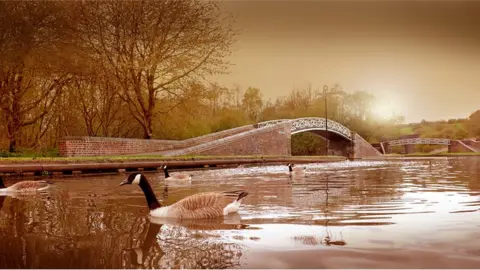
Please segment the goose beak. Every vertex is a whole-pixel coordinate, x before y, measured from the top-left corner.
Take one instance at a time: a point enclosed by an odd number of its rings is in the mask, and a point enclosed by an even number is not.
[[[121,182],[119,186],[123,186],[124,185],[129,184],[128,181],[128,179],[126,179],[122,182]]]

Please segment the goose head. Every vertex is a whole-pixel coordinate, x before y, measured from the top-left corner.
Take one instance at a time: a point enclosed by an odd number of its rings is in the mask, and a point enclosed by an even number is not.
[[[150,210],[153,210],[157,208],[161,207],[161,205],[158,201],[153,191],[153,190],[145,176],[141,173],[131,173],[125,180],[120,183],[120,186],[131,184],[137,184],[142,190],[143,191],[147,201]]]
[[[288,163],[287,165],[289,168],[290,173],[292,170],[293,165],[290,163]]]
[[[147,180],[146,179],[144,175],[140,173],[134,174],[136,173],[131,173],[124,181],[120,183],[120,187],[121,186],[129,184],[135,184],[140,185],[142,181],[143,182]]]

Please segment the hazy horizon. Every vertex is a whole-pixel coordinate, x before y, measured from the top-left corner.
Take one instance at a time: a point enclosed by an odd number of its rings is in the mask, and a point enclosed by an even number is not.
[[[242,31],[235,44],[230,59],[232,63],[231,74],[219,77],[217,81],[228,86],[237,84],[244,89],[250,86],[259,88],[266,99],[286,95],[294,88],[300,88],[310,84],[315,88],[322,88],[324,84],[331,86],[338,82],[346,91],[365,90],[375,95],[379,102],[373,110],[385,114],[396,113],[405,116],[406,122],[433,121],[454,118],[464,118],[480,108],[480,77],[478,73],[480,69],[480,2],[444,1],[232,1],[222,1],[222,7],[236,16],[235,27]]]

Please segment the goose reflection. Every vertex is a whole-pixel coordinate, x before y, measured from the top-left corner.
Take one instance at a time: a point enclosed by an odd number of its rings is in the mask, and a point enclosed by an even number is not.
[[[142,268],[150,267],[161,268],[231,268],[239,265],[241,254],[241,246],[237,244],[223,242],[221,237],[222,231],[229,230],[260,229],[246,224],[242,224],[240,215],[236,214],[224,219],[184,220],[153,217],[149,217],[146,226],[148,226],[147,232],[140,247],[124,249],[122,253],[127,254],[123,259],[129,259],[129,263],[124,262],[124,267],[128,267],[128,263],[131,267]]]
[[[0,212],[2,210],[6,196],[0,196]]]
[[[148,223],[148,228],[147,233],[144,239],[142,246],[137,248],[125,249],[126,253],[130,253],[130,257],[131,263],[137,266],[144,266],[144,261],[153,245],[156,243],[157,235],[158,235],[163,224]],[[159,247],[158,249],[160,251],[159,258],[163,257],[164,253]]]

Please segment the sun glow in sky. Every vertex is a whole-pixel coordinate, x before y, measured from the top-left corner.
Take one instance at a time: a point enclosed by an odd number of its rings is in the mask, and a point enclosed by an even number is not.
[[[480,77],[477,72],[480,68],[480,34],[478,30],[480,1],[265,1],[224,1],[225,8],[236,16],[235,26],[241,30],[230,58],[232,65],[231,74],[217,78],[219,82],[229,87],[236,84],[245,89],[250,86],[259,88],[266,99],[287,95],[293,89],[311,84],[314,88],[321,87],[325,84],[332,86],[337,83],[346,91],[365,90],[373,94],[378,101],[372,109],[380,118],[394,113],[405,117],[406,122],[419,122],[423,119],[431,121],[454,118],[464,118],[480,108]]]
[[[381,120],[387,120],[391,118],[396,113],[394,109],[387,104],[379,104],[372,107],[372,112],[375,117]]]
[[[404,114],[405,107],[400,97],[394,95],[394,90],[390,90],[385,92],[390,94],[378,94],[370,108],[373,116],[379,120],[386,120],[390,119],[394,116],[398,116]]]

